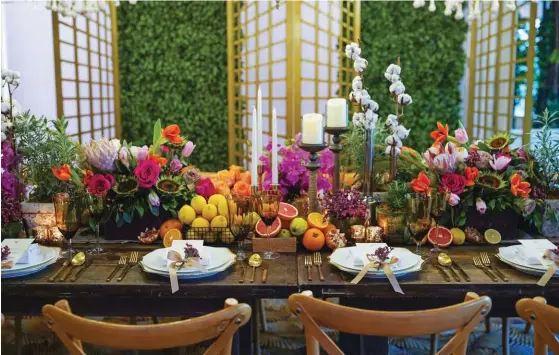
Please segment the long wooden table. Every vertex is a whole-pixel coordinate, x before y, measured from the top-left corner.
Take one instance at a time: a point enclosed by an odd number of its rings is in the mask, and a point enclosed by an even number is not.
[[[232,297],[255,306],[257,300],[264,298],[286,298],[291,294],[305,290],[312,290],[315,297],[339,297],[341,303],[362,308],[392,310],[414,310],[445,306],[462,301],[466,292],[471,291],[492,297],[493,306],[490,316],[503,317],[515,316],[514,304],[519,298],[526,297],[544,296],[551,305],[559,306],[559,279],[552,279],[545,288],[537,286],[538,277],[519,272],[493,258],[495,265],[509,278],[510,282],[494,282],[472,264],[472,257],[482,251],[492,254],[496,252],[497,246],[466,246],[450,248],[449,253],[470,276],[471,282],[444,281],[437,270],[427,262],[415,277],[399,279],[405,295],[395,294],[387,280],[363,279],[359,285],[349,284],[353,276],[343,272],[327,263],[328,252],[322,254],[325,282],[319,281],[317,269],[313,266],[313,281],[307,281],[307,271],[304,265],[304,253],[294,254],[282,254],[279,259],[271,261],[267,283],[261,284],[261,270],[257,271],[256,283],[249,283],[250,268],[246,269],[247,273],[245,283],[239,283],[240,267],[236,265],[215,277],[189,281],[180,281],[180,290],[171,295],[169,280],[161,277],[143,272],[139,266],[133,267],[122,282],[104,282],[121,254],[129,255],[130,251],[140,251],[140,257],[155,247],[116,243],[104,245],[112,250],[109,255],[96,260],[77,282],[47,282],[48,278],[56,272],[62,264],[62,260],[42,272],[22,278],[2,280],[2,312],[6,315],[27,315],[40,314],[42,305],[64,298],[69,300],[76,314],[85,315],[154,316],[196,316],[222,308],[224,299]],[[257,332],[246,326],[241,332],[238,351],[243,354],[249,353]],[[351,348],[356,343],[354,338],[348,337],[343,341]]]

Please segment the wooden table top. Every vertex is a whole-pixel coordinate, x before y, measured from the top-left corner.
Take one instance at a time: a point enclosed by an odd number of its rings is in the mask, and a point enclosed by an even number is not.
[[[405,295],[395,293],[386,279],[364,279],[357,285],[350,284],[353,276],[327,263],[329,252],[322,253],[325,282],[319,281],[317,268],[313,266],[313,280],[308,282],[303,253],[282,254],[278,260],[271,260],[267,284],[260,283],[262,270],[258,270],[253,284],[248,282],[251,270],[247,266],[244,284],[239,283],[241,266],[236,265],[214,277],[189,281],[179,280],[180,288],[175,294],[171,294],[169,279],[143,272],[139,266],[133,267],[122,282],[112,281],[108,283],[104,280],[113,269],[120,255],[136,250],[140,252],[140,258],[155,247],[132,244],[103,244],[113,251],[108,256],[95,260],[86,272],[75,282],[46,282],[60,267],[63,260],[39,273],[22,278],[2,280],[2,299],[21,302],[20,308],[39,302],[52,301],[62,298],[88,300],[109,298],[114,302],[126,303],[125,299],[160,300],[221,300],[230,296],[244,301],[256,298],[287,298],[290,294],[304,290],[312,290],[316,297],[337,297],[349,299],[374,299],[378,306],[386,304],[386,308],[417,308],[417,301],[407,302],[411,299],[420,301],[425,307],[438,306],[460,301],[468,291],[472,291],[482,295],[488,295],[494,300],[494,307],[501,302],[510,310],[514,302],[523,297],[544,296],[552,304],[559,305],[559,278],[552,279],[546,287],[537,286],[538,277],[522,273],[492,257],[492,261],[510,282],[494,282],[472,264],[472,257],[483,250],[491,255],[496,253],[497,246],[465,246],[452,248],[447,252],[471,278],[471,282],[444,281],[438,271],[429,263],[425,263],[423,270],[413,276],[398,279]]]

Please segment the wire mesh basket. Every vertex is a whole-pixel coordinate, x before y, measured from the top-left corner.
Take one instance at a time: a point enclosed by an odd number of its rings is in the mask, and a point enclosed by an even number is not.
[[[235,243],[235,238],[228,227],[216,227],[212,228],[208,227],[195,227],[185,226],[183,230],[183,235],[186,240],[204,240],[204,244],[219,245],[229,245]]]

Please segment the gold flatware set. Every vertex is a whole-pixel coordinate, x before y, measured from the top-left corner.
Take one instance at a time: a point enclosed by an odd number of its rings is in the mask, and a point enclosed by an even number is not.
[[[322,283],[325,279],[322,270],[322,261],[321,254],[320,252],[316,252],[311,255],[306,255],[304,260],[304,264],[307,269],[308,281],[312,281],[312,270],[313,266],[316,266],[318,270],[319,274],[319,278]]]
[[[249,266],[252,268],[252,272],[251,277],[249,281],[250,283],[254,283],[257,268],[261,268],[262,270],[261,283],[267,283],[268,271],[270,266],[267,262],[263,262],[263,261],[259,254],[254,253],[256,254],[252,254],[248,261]],[[241,274],[239,279],[239,283],[244,283],[246,270],[245,272],[246,267],[244,263],[241,262],[237,264],[241,269]]]

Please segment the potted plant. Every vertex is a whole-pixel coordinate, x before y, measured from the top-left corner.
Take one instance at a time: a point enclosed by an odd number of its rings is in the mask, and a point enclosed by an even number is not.
[[[542,116],[538,116],[534,122],[542,126],[536,134],[536,143],[533,150],[530,151],[534,158],[536,163],[531,166],[534,174],[541,184],[541,189],[535,188],[533,192],[534,197],[544,199],[544,211],[541,217],[535,212],[534,219],[536,225],[541,224],[541,231],[544,236],[549,237],[559,237],[559,138],[553,131],[553,127],[559,120],[557,112],[551,113],[546,109]]]
[[[52,202],[52,195],[68,190],[68,184],[62,184],[53,173],[52,166],[73,165],[79,161],[79,145],[66,132],[68,122],[62,117],[52,122],[53,128],[49,128],[49,121],[44,117],[38,117],[26,112],[16,118],[14,128],[17,139],[17,151],[21,158],[21,167],[20,171],[21,179],[26,186],[25,200],[22,204],[23,215],[29,227],[42,226],[50,227],[55,225],[54,206]]]
[[[407,213],[406,206],[407,196],[409,192],[408,184],[406,182],[395,180],[388,185],[388,189],[385,197],[385,201],[376,207],[376,217],[378,226],[383,227],[383,236],[387,243],[397,243],[401,244],[405,243],[404,235],[406,224],[406,217]]]
[[[321,201],[321,206],[325,213],[325,217],[329,219],[330,223],[334,224],[341,233],[345,233],[349,237],[349,229],[351,225],[358,224],[366,217],[367,211],[367,207],[363,200],[363,195],[356,189],[341,189],[335,192],[329,191],[326,193]]]

